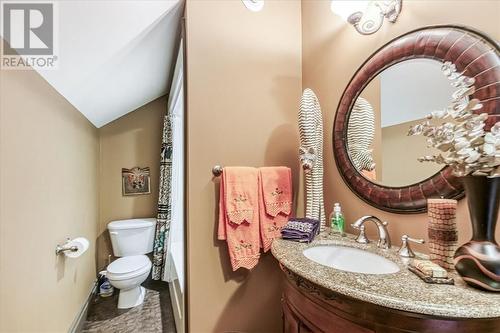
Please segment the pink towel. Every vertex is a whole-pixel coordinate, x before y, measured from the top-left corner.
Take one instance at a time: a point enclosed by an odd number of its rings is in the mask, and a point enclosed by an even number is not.
[[[270,249],[273,239],[281,237],[281,229],[285,226],[292,211],[292,187],[291,170],[286,167],[263,167],[259,169],[260,178],[259,209],[260,225],[261,245],[265,253]]]
[[[229,253],[233,271],[241,267],[249,269],[253,268],[258,262],[260,255],[259,223],[258,204],[259,175],[257,169],[246,167],[226,167],[223,171],[220,184],[219,218],[218,231],[218,239],[227,241]]]

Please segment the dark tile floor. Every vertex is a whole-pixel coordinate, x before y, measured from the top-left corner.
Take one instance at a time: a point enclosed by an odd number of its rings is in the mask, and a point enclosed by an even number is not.
[[[144,302],[142,305],[129,309],[117,309],[118,295],[119,291],[115,289],[114,295],[110,297],[104,298],[97,296],[94,297],[89,307],[87,317],[83,329],[84,333],[176,333],[168,286],[168,283],[161,281],[154,281],[149,278],[146,282],[142,284],[147,290]]]

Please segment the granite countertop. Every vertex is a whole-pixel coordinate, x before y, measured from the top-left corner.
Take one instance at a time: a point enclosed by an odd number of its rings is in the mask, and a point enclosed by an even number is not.
[[[317,285],[346,296],[390,308],[417,313],[446,317],[459,318],[487,318],[500,317],[500,294],[481,291],[470,287],[455,273],[451,274],[455,281],[455,285],[442,285],[426,283],[407,269],[407,263],[408,259],[402,258],[397,254],[398,244],[389,250],[378,249],[375,242],[368,244],[359,244],[355,242],[353,236],[343,237],[329,235],[325,233],[320,235],[310,244],[301,243],[280,239],[273,240],[272,253],[279,262],[291,271]],[[347,246],[367,250],[391,260],[400,266],[400,271],[393,274],[384,274],[380,275],[355,273],[343,271],[322,265],[306,258],[302,253],[305,248],[329,244]]]

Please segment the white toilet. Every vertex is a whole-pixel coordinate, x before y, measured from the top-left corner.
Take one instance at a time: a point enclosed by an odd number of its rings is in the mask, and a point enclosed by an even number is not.
[[[107,276],[112,286],[120,290],[118,304],[118,308],[123,309],[134,307],[143,303],[145,294],[145,289],[141,285],[147,278],[151,270],[152,264],[149,258],[145,254],[153,252],[153,247],[156,219],[154,218],[144,218],[140,219],[135,219],[112,221],[107,225],[110,236],[114,255],[119,258],[107,266]]]

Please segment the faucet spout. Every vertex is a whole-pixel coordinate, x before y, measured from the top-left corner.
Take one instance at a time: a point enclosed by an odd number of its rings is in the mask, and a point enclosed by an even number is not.
[[[365,222],[370,220],[376,224],[378,232],[379,238],[377,245],[379,248],[388,249],[391,247],[391,242],[389,234],[387,228],[388,222],[384,221],[384,222],[374,216],[368,215],[360,218],[353,223],[352,227],[356,229],[361,230]]]

